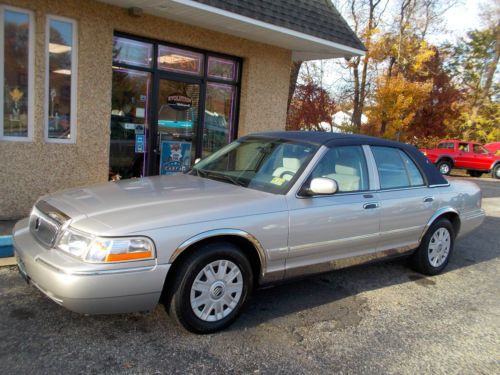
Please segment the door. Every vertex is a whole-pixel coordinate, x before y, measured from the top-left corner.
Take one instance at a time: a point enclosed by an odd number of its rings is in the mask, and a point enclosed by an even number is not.
[[[470,148],[470,143],[461,142],[459,144],[458,142],[458,147],[455,159],[455,167],[460,168],[474,168],[475,160],[474,161],[474,156],[471,149]]]
[[[380,203],[380,236],[379,251],[414,248],[417,244],[426,224],[437,208],[437,197],[434,196],[435,190],[427,187],[421,173],[415,164],[405,152],[397,148],[373,146],[371,148],[379,175],[380,189],[378,196]]]
[[[118,67],[113,67],[112,86],[112,101],[110,131],[110,147],[109,176],[113,181],[126,178],[141,177],[147,174],[146,168],[147,154],[146,140],[149,134],[150,124],[148,109],[150,100],[151,73]]]
[[[488,171],[493,163],[495,159],[482,145],[478,144],[472,144],[473,149],[474,161],[474,169]]]
[[[341,260],[347,258],[363,255],[375,251],[378,243],[379,231],[379,212],[377,194],[370,191],[368,170],[363,148],[359,146],[343,146],[329,149],[314,169],[306,184],[316,177],[324,177],[334,179],[339,187],[339,191],[334,195],[309,197],[305,196],[291,197],[288,201],[290,212],[289,254],[286,265],[286,277],[292,277],[296,275],[326,271],[335,268],[340,268]]]
[[[200,84],[195,82],[178,81],[169,79],[160,79],[158,85],[156,123],[156,140],[157,144],[155,150],[155,166],[159,175],[167,175],[186,171],[191,167],[197,154],[196,147],[200,123]]]

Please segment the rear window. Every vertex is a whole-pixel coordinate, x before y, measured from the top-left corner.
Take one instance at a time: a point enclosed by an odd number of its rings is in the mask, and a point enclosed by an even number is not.
[[[452,149],[453,151],[454,147],[454,144],[451,142],[445,142],[438,144],[438,149]]]
[[[402,151],[396,148],[386,147],[378,147],[374,146],[371,147],[377,166],[381,189],[389,189],[422,186],[424,185],[424,180],[422,175],[413,161]]]

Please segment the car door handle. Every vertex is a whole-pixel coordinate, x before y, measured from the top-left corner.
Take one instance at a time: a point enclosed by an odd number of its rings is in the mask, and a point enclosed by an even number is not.
[[[434,197],[425,197],[424,199],[424,203],[430,203],[434,201]]]
[[[379,203],[377,202],[372,202],[368,203],[365,203],[363,206],[364,209],[375,209],[379,207]]]

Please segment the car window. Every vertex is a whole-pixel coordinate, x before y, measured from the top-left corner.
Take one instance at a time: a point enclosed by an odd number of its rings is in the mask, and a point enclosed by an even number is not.
[[[408,156],[405,152],[399,150],[399,152],[403,160],[403,162],[405,166],[410,179],[411,186],[421,186],[425,184],[424,181],[423,177],[421,173],[415,164]]]
[[[190,173],[203,178],[212,179],[253,189],[284,195],[317,151],[317,146],[302,142],[285,140],[277,138],[255,137],[245,137],[226,146],[196,164]]]
[[[469,144],[467,143],[459,143],[458,150],[461,151],[465,152],[469,152]]]
[[[420,172],[412,160],[402,151],[396,148],[372,146],[371,148],[376,162],[379,175],[380,185],[381,189],[403,188],[407,187],[420,186],[424,185],[424,180]]]
[[[453,151],[454,147],[454,144],[451,142],[442,142],[444,143],[440,143],[437,148],[440,149],[452,149]]]
[[[340,192],[346,192],[365,191],[369,189],[367,168],[362,146],[344,146],[331,148],[327,152],[316,166],[313,171],[310,178],[324,177],[332,179],[336,181]]]
[[[473,147],[473,152],[479,154],[488,154],[489,152],[482,146],[478,144],[474,144]]]

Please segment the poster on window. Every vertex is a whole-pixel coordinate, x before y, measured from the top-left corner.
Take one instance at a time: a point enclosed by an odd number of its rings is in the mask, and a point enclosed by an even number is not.
[[[191,165],[191,142],[171,141],[162,140],[161,143],[160,172],[161,175],[169,175],[187,171]]]

